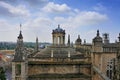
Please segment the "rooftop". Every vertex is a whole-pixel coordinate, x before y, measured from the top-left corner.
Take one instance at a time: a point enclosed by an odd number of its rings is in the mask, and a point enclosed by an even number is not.
[[[54,28],[53,33],[65,33],[65,29],[64,31],[61,27],[60,29],[60,25],[57,26],[59,27],[55,29]]]

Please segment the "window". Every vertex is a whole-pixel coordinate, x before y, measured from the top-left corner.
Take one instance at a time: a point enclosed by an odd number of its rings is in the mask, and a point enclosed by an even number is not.
[[[15,74],[17,75],[21,75],[21,64],[16,64],[15,67]]]

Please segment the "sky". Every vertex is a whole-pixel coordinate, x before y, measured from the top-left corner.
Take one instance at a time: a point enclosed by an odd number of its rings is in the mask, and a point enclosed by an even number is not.
[[[16,42],[17,38],[18,34],[19,36],[20,26],[21,23],[22,27],[23,28],[21,28],[23,36],[25,42],[35,42],[37,36],[39,40],[39,42],[52,42],[52,30],[57,28],[59,23],[60,25],[60,27],[66,31],[66,43],[67,41],[68,34],[70,34],[71,42],[73,42],[74,43],[78,36],[79,34],[83,43],[83,41],[85,38],[87,43],[92,43],[92,40],[96,35],[97,30],[101,31],[100,32],[100,36],[102,37],[104,33],[108,33],[109,34],[110,42],[115,42],[115,40],[119,40],[117,38],[119,34],[120,30],[120,0],[0,0],[0,41],[9,41]]]

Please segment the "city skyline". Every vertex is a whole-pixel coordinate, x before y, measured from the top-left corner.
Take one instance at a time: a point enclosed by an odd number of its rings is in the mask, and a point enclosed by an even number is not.
[[[79,0],[81,1],[73,0],[47,0],[1,0],[0,3],[0,29],[1,27],[0,34],[0,41],[11,41],[16,42],[16,40],[20,30],[20,24],[22,24],[22,32],[24,39],[24,41],[33,42],[35,42],[36,37],[40,38],[39,39],[39,42],[52,42],[52,36],[51,34],[53,29],[57,28],[58,24],[60,24],[60,27],[66,30],[66,40],[69,33],[71,37],[71,41],[75,42],[76,38],[77,40],[77,38],[79,34],[82,40],[86,39],[87,42],[91,44],[92,40],[96,35],[97,30],[99,29],[100,31],[100,35],[102,38],[102,33],[109,33],[110,40],[111,42],[115,42],[116,41],[119,34],[120,24],[119,25],[120,17],[120,9],[119,11],[120,4],[119,6],[120,1],[118,0],[92,0]]]

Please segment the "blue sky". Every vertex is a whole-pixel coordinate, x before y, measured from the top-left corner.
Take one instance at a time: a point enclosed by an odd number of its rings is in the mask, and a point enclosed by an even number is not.
[[[77,37],[79,34],[82,40],[86,39],[87,42],[90,43],[92,42],[92,39],[96,36],[96,32],[98,28],[100,30],[101,38],[103,33],[109,33],[110,41],[111,42],[113,42],[118,39],[117,38],[120,31],[120,0],[0,0],[0,41],[11,41],[15,42],[19,33],[20,27],[19,27],[21,22],[22,26],[22,31],[24,39],[24,41],[33,42],[35,42],[35,38],[37,37],[39,38],[39,42],[52,42],[52,36],[51,34],[53,29],[57,28],[58,24],[60,24],[61,28],[62,28],[66,30],[66,43],[67,41],[67,37],[69,33],[71,36],[71,41],[74,42],[77,38]]]

